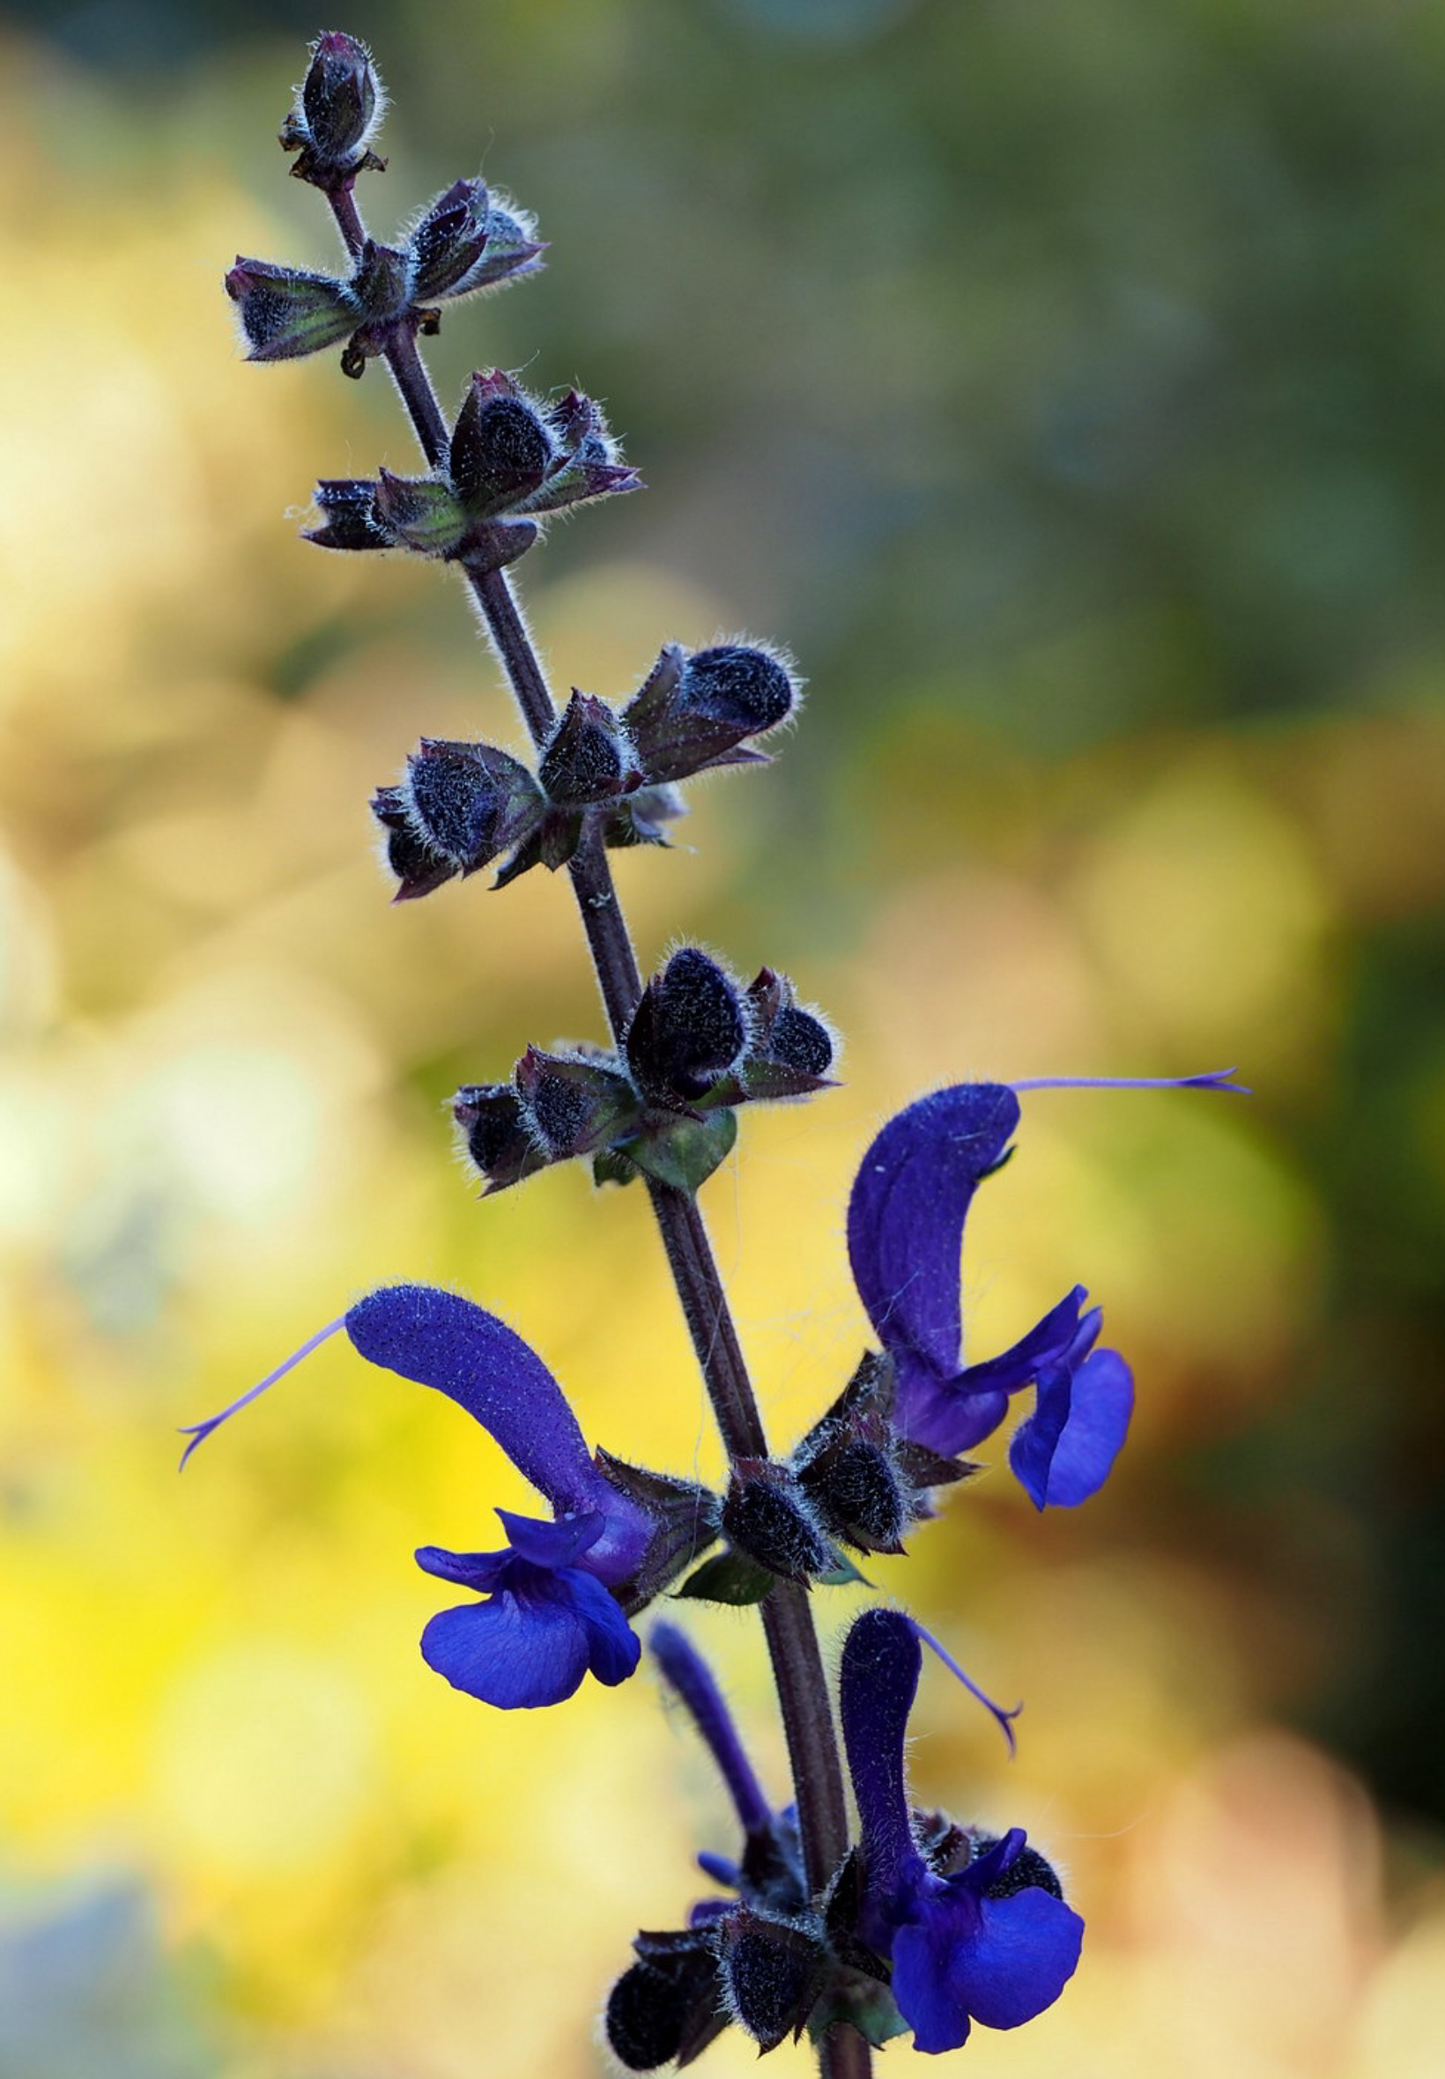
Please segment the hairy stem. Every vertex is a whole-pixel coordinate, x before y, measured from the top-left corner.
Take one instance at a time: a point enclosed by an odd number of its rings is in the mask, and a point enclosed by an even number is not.
[[[838,1744],[826,1676],[808,1595],[800,1585],[779,1580],[762,1603],[762,1617],[786,1736],[808,1882],[820,1894],[848,1849],[848,1823]],[[690,1195],[650,1181],[651,1202],[690,1336],[729,1459],[767,1456],[765,1431],[702,1214]],[[604,847],[594,833],[571,861],[571,880],[613,1039],[621,1043],[641,994],[641,978]],[[467,571],[468,582],[534,745],[544,743],[556,720],[556,707],[505,570]],[[387,348],[385,359],[429,465],[444,466],[449,448],[448,429],[413,331],[405,330]],[[849,2027],[834,2030],[819,2048],[820,2079],[870,2079],[870,2046]],[[359,253],[366,234],[350,189],[328,197],[348,252]]]

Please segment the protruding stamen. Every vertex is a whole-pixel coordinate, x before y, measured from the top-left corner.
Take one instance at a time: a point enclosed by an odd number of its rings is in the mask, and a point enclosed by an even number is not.
[[[1012,1757],[1016,1752],[1016,1741],[1011,1722],[1023,1709],[1022,1703],[1008,1710],[998,1706],[970,1677],[936,1637],[914,1619],[910,1619],[913,1629],[920,1640],[924,1642],[965,1687],[995,1718],[1006,1739]]]
[[[346,1324],[347,1316],[343,1314],[314,1334],[265,1377],[216,1414],[196,1424],[180,1426],[180,1432],[191,1438],[184,1451],[178,1469],[183,1469],[194,1450],[221,1424],[258,1397]]]
[[[1231,1080],[1237,1073],[1236,1067],[1222,1070],[1181,1077],[1148,1078],[1128,1077],[1057,1076],[1033,1078],[1011,1082],[1007,1087],[1017,1094],[1035,1090],[1077,1088],[1114,1089],[1212,1089],[1252,1095],[1251,1089]]]

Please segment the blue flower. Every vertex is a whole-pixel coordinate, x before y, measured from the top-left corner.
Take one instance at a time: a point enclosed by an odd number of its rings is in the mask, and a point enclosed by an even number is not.
[[[951,1827],[924,1832],[910,1808],[903,1769],[907,1721],[917,1689],[922,1654],[915,1626],[902,1612],[873,1608],[855,1622],[844,1645],[839,1697],[844,1738],[861,1828],[862,1897],[859,1936],[892,1966],[892,1996],[920,2051],[939,2054],[965,2042],[973,2020],[1000,2030],[1019,2026],[1053,2004],[1078,1963],[1083,1931],[1082,1918],[1064,1902],[1056,1875],[1017,1827],[998,1839]]]
[[[424,1570],[484,1598],[439,1613],[423,1632],[422,1654],[454,1687],[501,1708],[531,1708],[559,1702],[574,1693],[587,1673],[611,1687],[635,1672],[641,1648],[624,1612],[638,1609],[714,1535],[715,1505],[703,1490],[635,1469],[590,1453],[566,1397],[540,1358],[501,1320],[452,1292],[417,1284],[380,1288],[362,1299],[219,1415],[191,1427],[185,1458],[218,1426],[341,1327],[366,1360],[447,1395],[480,1423],[554,1510],[551,1523],[497,1510],[508,1543],[501,1550],[461,1554],[426,1545],[415,1556]]]
[[[1006,1159],[1019,1118],[1018,1098],[1009,1086],[983,1083],[952,1086],[916,1101],[885,1124],[863,1157],[851,1196],[847,1224],[850,1259],[859,1295],[896,1369],[895,1426],[905,1438],[947,1458],[968,1450],[998,1429],[1015,1392],[1035,1388],[1035,1411],[1017,1430],[1009,1451],[1011,1467],[1037,1507],[1079,1504],[1102,1485],[1126,1436],[1134,1400],[1130,1369],[1115,1351],[1095,1349],[1102,1318],[1098,1308],[1085,1309],[1086,1290],[1077,1286],[1009,1350],[980,1364],[963,1365],[959,1262],[965,1221],[977,1185]]]

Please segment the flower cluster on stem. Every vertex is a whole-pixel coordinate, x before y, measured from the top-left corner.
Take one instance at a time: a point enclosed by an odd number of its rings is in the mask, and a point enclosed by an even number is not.
[[[829,1021],[766,963],[747,984],[704,947],[683,943],[644,981],[617,898],[608,853],[621,846],[662,847],[698,773],[768,763],[760,743],[798,712],[799,680],[771,645],[737,638],[691,649],[670,640],[620,702],[578,689],[559,707],[514,599],[510,573],[559,510],[640,489],[595,403],[577,391],[532,396],[499,369],[474,373],[449,420],[417,344],[438,330],[449,304],[536,273],[545,249],[527,212],[477,179],[458,179],[390,246],[368,234],[354,191],[360,174],[386,168],[373,149],[386,100],[370,53],[346,33],[320,35],[280,137],[296,175],[326,195],[346,256],[336,276],[243,257],[225,277],[251,360],[293,359],[339,346],[346,375],[387,367],[422,451],[422,473],[322,479],[310,544],[345,554],[400,552],[461,571],[529,734],[533,763],[493,744],[424,737],[371,799],[397,901],[416,901],[493,866],[499,891],[533,868],[567,869],[603,1003],[606,1036],[522,1051],[510,1070],[460,1087],[451,1107],[467,1158],[489,1196],[559,1162],[585,1161],[595,1185],[645,1189],[729,1462],[719,1492],[588,1443],[559,1382],[519,1332],[466,1296],[409,1282],[369,1291],[227,1409],[189,1428],[185,1455],[331,1335],[343,1332],[362,1361],[444,1394],[490,1434],[551,1510],[546,1518],[498,1510],[503,1544],[469,1553],[422,1545],[417,1564],[469,1598],[434,1615],[420,1642],[427,1663],[459,1691],[497,1709],[550,1708],[591,1679],[617,1687],[642,1661],[638,1615],[658,1597],[758,1607],[787,1743],[792,1797],[774,1807],[754,1771],[714,1677],[678,1623],[658,1620],[648,1635],[657,1669],[716,1761],[738,1817],[738,1852],[698,1857],[716,1891],[692,1905],[681,1928],[641,1933],[604,2006],[610,2052],[629,2071],[688,2065],[729,2025],[768,2049],[807,2032],[830,2079],[867,2079],[872,2049],[908,2031],[924,2054],[959,2047],[974,2024],[1012,2029],[1053,2003],[1078,1962],[1083,1925],[1051,1865],[1016,1826],[998,1834],[911,1807],[902,1757],[927,1634],[903,1611],[875,1604],[852,1621],[831,1683],[814,1618],[818,1589],[861,1580],[857,1559],[905,1550],[1022,1397],[1032,1396],[1007,1448],[1010,1467],[1037,1509],[1080,1504],[1102,1486],[1125,1440],[1135,1392],[1128,1364],[1100,1342],[1102,1313],[1076,1285],[1006,1352],[965,1362],[958,1261],[974,1193],[1011,1154],[1025,1083],[961,1083],[921,1098],[887,1122],[863,1154],[847,1211],[847,1251],[875,1344],[790,1451],[771,1448],[697,1198],[734,1143],[746,1104],[805,1101],[832,1088],[839,1046]],[[1012,1719],[936,1648],[1013,1741]],[[1226,1074],[1180,1081],[1234,1089]]]

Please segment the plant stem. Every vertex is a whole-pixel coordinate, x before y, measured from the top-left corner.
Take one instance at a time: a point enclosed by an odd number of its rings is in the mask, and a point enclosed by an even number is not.
[[[807,1591],[799,1584],[778,1580],[760,1607],[784,1725],[808,1883],[819,1896],[848,1851],[848,1821],[839,1752],[826,1675]],[[729,1459],[767,1456],[765,1431],[702,1214],[690,1195],[649,1179],[652,1206],[690,1337]],[[641,978],[603,844],[592,832],[571,862],[570,877],[612,1036],[620,1045],[642,993]],[[534,744],[544,743],[556,720],[556,706],[504,569],[466,573],[488,632]],[[430,466],[444,466],[450,445],[446,423],[412,330],[397,335],[384,357]],[[849,2027],[832,2031],[818,2049],[821,2079],[869,2079],[872,2067],[868,2043]],[[367,235],[349,189],[328,196],[343,239],[354,257]]]

